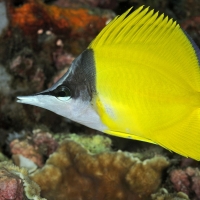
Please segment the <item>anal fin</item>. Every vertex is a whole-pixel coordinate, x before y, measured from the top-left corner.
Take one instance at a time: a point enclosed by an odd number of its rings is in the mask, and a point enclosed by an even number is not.
[[[132,139],[141,141],[155,144],[155,142],[151,141],[153,140],[148,139],[135,135],[134,136],[131,132],[131,134],[117,131],[107,130],[104,132],[110,135],[113,135],[119,137],[125,138],[128,139]]]
[[[162,130],[155,132],[153,137],[152,138],[153,141],[163,147],[177,153],[182,155],[183,156],[192,158],[198,160],[200,160],[200,108],[196,108],[191,114],[187,116],[178,123],[175,125],[165,130]]]

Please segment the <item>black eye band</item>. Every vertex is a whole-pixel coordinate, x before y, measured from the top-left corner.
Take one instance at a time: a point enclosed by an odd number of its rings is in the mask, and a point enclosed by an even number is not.
[[[70,99],[71,97],[71,93],[69,88],[65,86],[59,86],[53,91],[53,95],[59,99],[60,100],[61,100],[65,101]]]
[[[63,86],[58,86],[55,90],[51,91],[43,92],[35,94],[38,95],[49,95],[54,96],[60,100],[65,101],[69,100],[71,97],[71,92],[69,88],[65,86],[61,85]]]

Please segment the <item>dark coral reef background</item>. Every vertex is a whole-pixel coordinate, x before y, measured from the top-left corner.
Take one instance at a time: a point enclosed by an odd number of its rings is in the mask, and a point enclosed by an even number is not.
[[[156,146],[141,142],[128,140],[109,136],[101,142],[106,146],[104,154],[96,154],[93,158],[83,147],[83,140],[69,143],[75,136],[64,136],[60,133],[74,133],[88,137],[99,136],[104,137],[104,134],[80,125],[46,110],[33,106],[16,103],[16,97],[37,93],[49,87],[54,83],[67,71],[75,57],[81,53],[108,22],[132,6],[134,10],[142,5],[148,6],[167,15],[175,20],[181,25],[200,47],[200,0],[194,0],[4,0],[0,0],[0,149],[2,153],[0,160],[10,160],[20,167],[23,159],[28,159],[33,161],[31,169],[40,168],[44,166],[43,171],[37,171],[32,179],[42,188],[41,195],[48,199],[67,199],[72,200],[81,199],[85,200],[94,199],[108,199],[112,200],[119,199],[200,199],[200,166],[198,162],[191,159],[187,159]],[[16,180],[16,187],[20,187],[19,180],[15,174],[10,176],[13,172],[0,171],[0,199],[8,199],[11,180]],[[70,163],[69,171],[75,175],[63,182],[57,176],[55,181],[47,187],[48,183],[41,182],[38,177],[45,177],[52,173],[69,175],[64,164],[59,162],[60,157],[66,157],[65,162]],[[16,199],[30,199],[33,197],[24,197],[23,186],[20,193],[12,193]],[[8,191],[3,190],[1,179],[6,176],[13,179],[3,180],[8,187]],[[89,164],[85,165],[77,155],[82,151],[82,156]],[[104,168],[110,173],[106,180],[99,175],[105,173]],[[90,194],[81,189],[84,185],[93,190]],[[71,140],[60,145],[60,141],[63,136]],[[113,188],[108,189],[112,183],[111,178],[117,184],[117,189]],[[130,159],[130,155],[123,151],[134,152],[134,159]],[[7,164],[0,166],[8,170],[12,169]],[[117,179],[113,178],[117,174],[121,174]],[[72,158],[76,158],[77,166]],[[28,176],[24,171],[22,176]],[[74,184],[74,191],[70,188]],[[117,153],[118,149],[124,152]],[[65,192],[67,187],[70,192]],[[64,150],[68,155],[64,156]],[[93,138],[92,142],[98,141]],[[34,191],[39,191],[37,187]],[[48,159],[54,153],[52,157]]]

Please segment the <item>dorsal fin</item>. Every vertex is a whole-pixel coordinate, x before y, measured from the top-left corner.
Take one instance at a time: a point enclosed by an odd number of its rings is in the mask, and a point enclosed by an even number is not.
[[[169,66],[174,67],[171,70],[176,71],[177,75],[182,77],[191,87],[200,92],[200,82],[199,75],[200,77],[199,64],[199,48],[195,44],[184,32],[177,23],[163,14],[158,16],[158,12],[154,13],[154,9],[149,11],[149,7],[144,9],[142,5],[132,13],[129,14],[132,8],[130,9],[120,16],[118,16],[106,26],[92,42],[88,47],[94,50],[95,54],[98,49],[104,49],[105,53],[111,54],[110,52],[115,50],[116,55],[118,53],[126,55],[128,52],[132,52],[131,60],[137,60],[137,56],[143,56],[143,62],[155,62],[158,64],[154,64],[154,68],[160,68],[161,65],[163,71],[164,69],[163,63],[158,59],[165,58],[168,64],[166,70],[170,70]],[[155,58],[151,55],[157,55],[157,60],[155,61]],[[144,51],[147,54],[143,55]]]
[[[89,46],[89,48],[93,48],[104,45],[111,44],[127,43],[128,44],[136,42],[150,42],[154,41],[155,42],[162,38],[164,33],[171,32],[175,29],[179,29],[179,25],[176,24],[172,19],[168,20],[168,16],[164,18],[164,13],[158,17],[158,12],[154,14],[154,9],[149,11],[149,7],[143,9],[143,6],[139,7],[139,8],[129,15],[128,15],[132,9],[132,7],[120,16],[115,17],[115,19],[110,22],[100,33],[92,42]]]
[[[194,41],[188,34],[186,31],[183,31],[191,43],[196,53],[196,55],[200,66],[200,50],[196,43]]]

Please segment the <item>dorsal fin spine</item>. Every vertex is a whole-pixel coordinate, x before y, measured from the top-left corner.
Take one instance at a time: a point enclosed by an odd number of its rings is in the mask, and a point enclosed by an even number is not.
[[[96,46],[101,45],[105,42],[105,38],[104,40],[101,40],[101,37],[107,35],[107,38],[110,34],[109,35],[110,31],[110,30],[114,30],[115,27],[121,25],[119,26],[124,27],[124,24],[121,23],[128,14],[132,9],[134,7],[132,7],[129,9],[124,13],[120,16],[117,16],[105,27],[104,28],[95,39],[95,40],[92,41],[88,47],[88,48],[92,48]],[[140,6],[137,10],[133,11],[135,12],[131,14],[132,16],[133,17],[128,18],[127,23],[136,16],[137,16],[138,13],[142,10],[144,6]],[[114,22],[118,21],[117,22],[117,23]]]
[[[140,29],[142,25],[138,25],[142,22],[145,22],[148,18],[149,17],[154,13],[151,12],[147,13],[149,9],[149,7],[139,13],[137,17],[135,17],[130,23],[133,25],[131,26],[127,26],[124,32],[124,34],[125,34],[131,31],[132,34],[129,34],[126,38],[127,41],[131,39],[134,34]],[[132,31],[131,29],[134,25],[134,29]],[[138,20],[139,18],[139,22]]]
[[[144,15],[146,16],[142,18],[138,23],[139,23],[143,24],[138,26],[138,30],[134,32],[128,37],[127,38],[127,39],[125,40],[130,41],[135,39],[133,38],[139,38],[140,41],[142,41],[143,34],[140,33],[143,33],[145,30],[145,34],[146,32],[149,28],[150,27],[145,25],[149,23],[150,24],[151,24],[155,21],[157,16],[156,15],[152,15],[154,14],[154,10],[152,10],[146,15]],[[137,26],[137,25],[138,24],[134,25]],[[133,36],[134,34],[134,37]]]
[[[131,14],[131,16],[130,16],[125,19],[124,23],[119,24],[116,31],[119,32],[117,31],[125,32],[127,30],[127,26],[126,25],[131,22],[130,21],[133,23],[134,18],[139,14],[137,13],[140,13],[144,6],[142,6],[140,7]],[[129,32],[129,29],[128,30]]]
[[[164,15],[163,13],[162,15],[160,15],[155,21],[153,25],[152,23],[152,28],[153,32],[149,34],[147,40],[146,39],[147,43],[150,37],[151,38],[155,37],[156,38],[158,33],[160,33],[160,29],[163,29],[163,27],[157,28],[155,31],[155,26],[161,25],[159,24],[163,21]],[[155,14],[160,14],[158,12]]]
[[[132,8],[132,7],[129,9],[124,13],[120,16],[116,16],[111,22],[110,21],[108,25],[104,27],[102,31],[97,36],[94,41],[92,41],[90,45],[87,47],[90,48],[92,46],[96,46],[101,44],[101,39],[99,39],[103,36],[105,36],[105,34],[110,32],[110,30],[114,29],[114,28],[116,25],[116,23],[114,22],[118,21],[118,23],[117,24],[123,20],[130,11]]]
[[[147,8],[138,13],[137,11],[137,15],[134,13],[132,14],[128,17],[124,19],[123,25],[124,29],[123,30],[120,26],[120,30],[119,28],[115,30],[115,35],[113,34],[109,39],[109,43],[112,43],[116,41],[117,37],[120,37],[121,35],[125,35],[127,31],[128,33],[132,27],[131,25],[137,26],[137,23],[134,22],[137,22],[138,18],[141,20],[145,21],[149,17],[154,13],[150,12],[148,14],[149,7],[147,7]],[[130,25],[128,26],[125,25],[127,24],[130,23]],[[137,10],[139,11],[142,9]],[[133,31],[132,34],[134,34]],[[140,28],[139,26],[138,29]],[[126,22],[127,21],[129,22]]]
[[[156,12],[152,17],[152,19],[148,21],[151,21],[151,23],[149,27],[147,28],[144,27],[145,30],[146,28],[145,33],[141,34],[140,39],[142,41],[148,40],[147,34],[149,36],[154,29],[153,22],[154,24],[158,17],[158,12]],[[138,34],[139,34],[142,32],[140,31]],[[134,40],[134,39],[135,38],[131,39]]]

